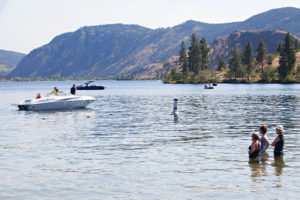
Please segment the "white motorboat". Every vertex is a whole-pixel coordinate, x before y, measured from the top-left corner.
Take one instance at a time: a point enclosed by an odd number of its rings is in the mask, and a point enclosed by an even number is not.
[[[87,96],[64,95],[63,95],[50,95],[48,96],[36,99],[31,99],[25,100],[21,102],[17,105],[20,111],[21,110],[47,110],[68,109],[83,108],[85,107],[92,102],[96,100],[95,98]]]

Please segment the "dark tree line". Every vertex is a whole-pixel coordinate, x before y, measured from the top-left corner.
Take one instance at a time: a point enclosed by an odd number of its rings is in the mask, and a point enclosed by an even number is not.
[[[189,36],[191,37],[190,41],[190,45],[187,51],[184,42],[182,40],[179,55],[179,67],[172,68],[168,74],[167,81],[170,82],[190,82],[197,83],[206,81],[210,75],[207,69],[210,63],[209,58],[209,53],[210,49],[206,42],[206,38],[203,38],[199,41],[196,35],[193,33]],[[181,73],[180,71],[181,68]]]
[[[277,49],[277,53],[280,57],[279,62],[279,67],[277,68],[273,66],[273,60],[276,55],[267,54],[268,51],[266,43],[261,39],[254,55],[253,50],[253,46],[250,40],[243,51],[239,51],[237,46],[233,47],[231,56],[227,64],[224,58],[219,58],[218,69],[220,71],[227,71],[227,79],[230,80],[234,79],[235,81],[240,80],[250,82],[256,81],[269,82],[277,81],[284,82],[289,82],[295,80],[295,78],[300,81],[300,65],[297,70],[295,69],[296,57],[295,52],[300,49],[300,42],[296,39],[294,40],[288,32],[285,38],[284,43],[280,44]],[[210,49],[206,42],[205,38],[202,38],[199,42],[196,35],[191,33],[190,45],[187,51],[184,41],[181,42],[181,46],[179,54],[179,65],[171,69],[166,80],[168,82],[174,82],[197,83],[209,81],[217,79],[216,71],[207,69],[210,63],[208,56]]]
[[[208,56],[210,50],[206,42],[206,38],[202,38],[199,43],[197,36],[193,33],[192,35],[191,33],[191,43],[188,49],[188,53],[186,53],[186,51],[184,41],[182,41],[181,46],[179,62],[182,68],[182,72],[186,75],[189,71],[190,72],[197,74],[201,71],[207,69],[210,63]]]
[[[279,68],[278,66],[279,77],[281,81],[288,81],[292,79],[292,74],[294,73],[296,60],[295,49],[295,44],[299,44],[298,43],[298,40],[294,40],[297,41],[297,42],[294,42],[289,33],[288,33],[283,44],[281,44],[280,52]]]
[[[280,54],[279,66],[276,71],[271,67],[274,57],[273,55],[267,53],[267,47],[264,41],[260,40],[257,48],[255,58],[253,52],[253,48],[251,43],[249,40],[244,52],[239,52],[236,45],[233,49],[229,62],[229,78],[232,79],[242,78],[246,78],[247,81],[251,81],[254,75],[261,72],[261,81],[268,81],[275,80],[277,72],[280,82],[287,82],[293,80],[293,74],[295,71],[295,64],[296,60],[295,49],[300,48],[300,41],[292,39],[289,33],[285,37],[284,43],[280,44],[276,51]],[[219,70],[224,65],[223,60],[219,60]],[[266,64],[268,65],[266,71],[265,68]]]

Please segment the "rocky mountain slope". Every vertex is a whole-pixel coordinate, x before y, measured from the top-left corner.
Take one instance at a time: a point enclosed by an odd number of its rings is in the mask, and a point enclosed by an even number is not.
[[[150,29],[135,25],[127,25],[119,24],[84,27],[74,32],[62,34],[54,38],[50,43],[43,46],[32,51],[22,60],[11,74],[24,77],[83,77],[88,78],[99,77],[103,78],[129,74],[139,77],[145,77],[147,73],[153,74],[154,71],[159,71],[166,62],[172,57],[178,55],[179,48],[181,40],[185,40],[188,46],[189,40],[189,35],[194,31],[199,38],[204,37],[213,47],[215,38],[229,34],[237,30],[269,30],[280,29],[288,31],[297,36],[300,36],[300,9],[294,8],[282,8],[269,11],[252,17],[245,21],[241,22],[218,24],[211,24],[193,21],[188,21],[182,24],[170,28]],[[158,70],[154,69],[159,66]]]
[[[14,69],[19,62],[25,57],[25,54],[16,52],[8,51],[4,50],[0,50],[0,75],[5,75],[7,74]]]

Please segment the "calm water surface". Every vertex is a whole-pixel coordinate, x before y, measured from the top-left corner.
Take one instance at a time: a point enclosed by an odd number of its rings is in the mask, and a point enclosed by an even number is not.
[[[202,85],[165,85],[158,81],[103,81],[98,83],[108,87],[103,91],[79,91],[80,95],[92,95],[98,100],[85,109],[66,111],[45,112],[19,111],[13,104],[35,96],[37,92],[44,94],[51,91],[54,86],[68,91],[73,82],[46,82],[0,83],[0,178],[0,199],[158,199],[297,199],[300,195],[300,85],[241,85],[221,84],[213,90],[204,90]],[[272,148],[268,149],[269,156],[258,164],[248,163],[247,149],[250,144],[251,132],[257,131],[260,124],[267,124],[270,128],[268,136],[271,141],[276,137],[273,128],[279,123],[285,127],[286,142],[284,160],[274,161]],[[179,98],[179,115],[176,120],[171,114],[174,96]]]

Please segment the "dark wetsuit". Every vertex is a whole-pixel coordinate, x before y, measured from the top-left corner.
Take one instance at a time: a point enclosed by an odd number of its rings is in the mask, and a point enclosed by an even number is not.
[[[77,88],[73,87],[70,89],[70,93],[73,95],[77,94],[76,93],[76,89]]]
[[[249,154],[249,158],[257,158],[259,155],[259,151],[261,150],[258,149],[256,150],[251,154]],[[251,149],[251,144],[249,147],[249,152]]]
[[[276,143],[274,150],[274,156],[283,156],[284,139],[284,138],[285,137],[281,134],[278,136],[280,140]]]

